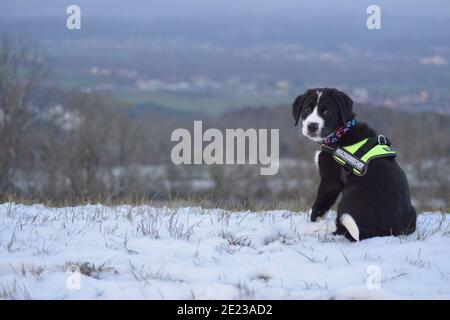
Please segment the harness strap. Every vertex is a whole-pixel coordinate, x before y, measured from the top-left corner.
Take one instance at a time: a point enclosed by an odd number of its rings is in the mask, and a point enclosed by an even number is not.
[[[343,166],[342,166],[340,171],[340,175],[339,177],[342,184],[345,185],[347,183],[348,179],[351,174],[351,169],[348,169]]]
[[[377,145],[386,145],[390,147],[391,143],[388,138],[382,135],[377,135],[379,136],[375,137],[368,138],[367,142],[356,151],[353,155],[358,158],[361,158],[374,147]]]

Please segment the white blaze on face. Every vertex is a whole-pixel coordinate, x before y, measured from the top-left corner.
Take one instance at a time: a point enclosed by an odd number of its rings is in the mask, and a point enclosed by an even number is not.
[[[322,129],[324,124],[324,120],[318,113],[318,107],[321,96],[323,92],[321,91],[316,91],[317,97],[316,105],[314,107],[313,111],[303,120],[302,121],[302,134],[307,137],[314,141],[319,141],[323,139],[319,135]],[[312,137],[308,135],[308,125],[312,123],[316,123],[318,126],[318,136]]]

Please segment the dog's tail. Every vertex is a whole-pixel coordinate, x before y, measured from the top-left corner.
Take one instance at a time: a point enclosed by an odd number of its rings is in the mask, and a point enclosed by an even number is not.
[[[352,237],[354,239],[357,241],[359,241],[359,229],[354,219],[348,214],[344,214],[340,217],[340,221],[344,227],[345,227]]]

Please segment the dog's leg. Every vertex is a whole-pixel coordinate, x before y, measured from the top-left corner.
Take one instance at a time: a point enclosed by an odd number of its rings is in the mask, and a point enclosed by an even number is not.
[[[327,181],[322,179],[317,192],[316,198],[313,205],[311,212],[311,221],[316,222],[317,218],[321,217],[326,214],[326,213],[331,207],[335,202],[338,196],[341,191],[342,186],[340,184],[333,181]]]
[[[349,240],[353,242],[355,242],[361,240],[360,237],[360,235],[357,236],[358,240],[357,240],[353,237],[349,231],[346,226],[344,226],[341,220],[341,217],[343,216],[338,216],[336,220],[336,231],[331,234],[336,235],[340,235],[344,236]],[[343,220],[348,224],[347,218]],[[354,228],[351,228],[354,234]],[[359,229],[358,227],[358,231],[359,233]]]
[[[351,215],[345,213],[341,216],[339,218],[340,223],[344,226],[350,235],[355,241],[359,241],[360,239],[360,231],[355,221]]]
[[[383,231],[371,228],[363,227],[357,225],[356,222],[351,215],[344,213],[346,214],[338,215],[336,222],[336,231],[332,234],[337,235],[342,235],[352,242],[364,240],[370,238],[381,236],[388,236],[395,235],[389,230],[385,230]]]

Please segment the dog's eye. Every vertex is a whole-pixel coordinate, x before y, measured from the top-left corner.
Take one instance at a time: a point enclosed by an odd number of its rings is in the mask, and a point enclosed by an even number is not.
[[[314,105],[312,104],[308,104],[310,105],[306,105],[303,109],[304,114],[308,114],[311,113],[312,110]]]
[[[323,116],[327,117],[331,115],[331,112],[330,111],[325,109],[323,112]]]

